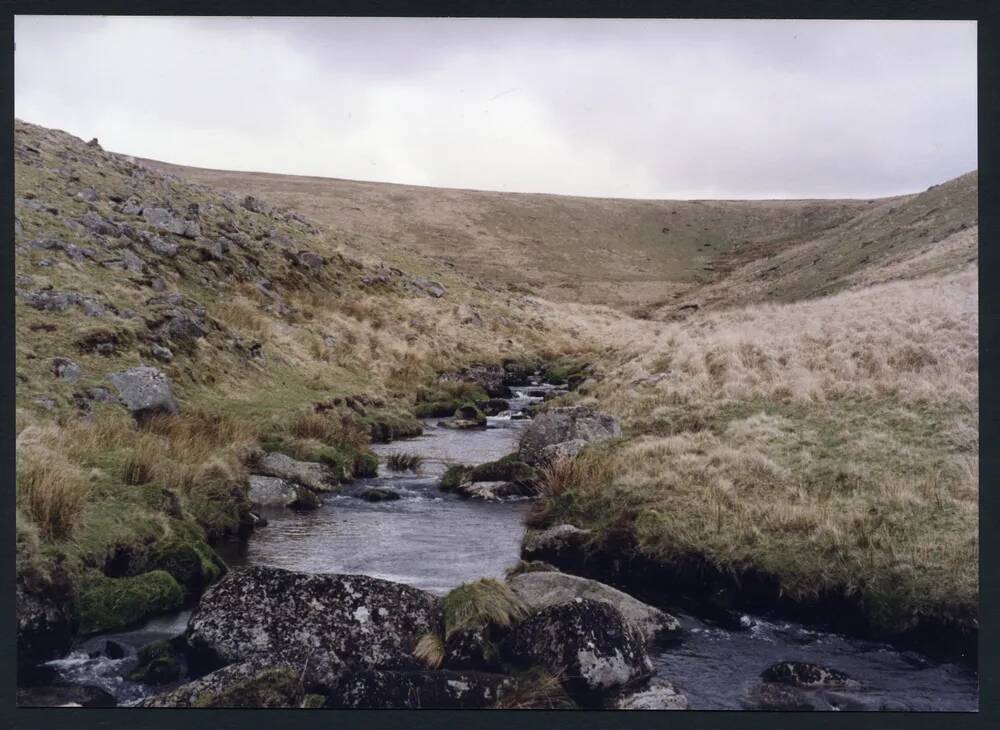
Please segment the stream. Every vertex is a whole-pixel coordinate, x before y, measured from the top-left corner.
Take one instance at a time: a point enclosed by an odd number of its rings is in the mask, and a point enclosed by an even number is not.
[[[316,573],[360,573],[409,584],[441,595],[462,583],[484,577],[503,578],[504,571],[518,562],[528,500],[485,503],[439,492],[438,483],[447,466],[457,463],[472,465],[501,458],[515,450],[519,432],[526,422],[507,415],[489,418],[487,430],[457,431],[437,427],[437,419],[427,419],[423,436],[373,447],[383,460],[378,476],[348,485],[338,495],[324,495],[324,505],[312,512],[302,513],[279,508],[262,512],[270,524],[257,530],[247,542],[220,545],[220,553],[229,565],[262,565]],[[688,699],[692,709],[745,709],[745,695],[766,668],[779,661],[806,661],[841,670],[859,682],[858,688],[801,692],[816,710],[977,711],[978,679],[974,672],[956,665],[936,663],[919,654],[878,643],[825,632],[801,624],[749,616],[742,617],[743,630],[724,629],[664,605],[679,618],[687,634],[680,646],[650,651],[658,674],[672,682]],[[63,682],[101,687],[123,705],[181,683],[151,688],[122,678],[135,663],[135,652],[147,642],[183,634],[190,610],[150,620],[135,630],[83,639],[68,656],[47,664]],[[400,450],[424,458],[418,473],[393,473],[384,468],[385,456]],[[356,497],[359,492],[377,485],[400,493],[400,500],[370,503]],[[517,387],[510,406],[514,414],[540,398],[523,395],[545,385]],[[113,660],[103,653],[109,638],[125,649],[125,656]]]

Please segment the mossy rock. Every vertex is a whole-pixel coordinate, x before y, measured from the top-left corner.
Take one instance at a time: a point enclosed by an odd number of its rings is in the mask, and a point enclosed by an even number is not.
[[[206,588],[224,575],[228,569],[225,563],[207,543],[199,539],[185,539],[179,536],[175,536],[170,539],[158,542],[150,549],[147,559],[147,570],[163,570],[171,574],[184,589],[186,598],[190,599],[199,596]]]
[[[472,468],[464,465],[451,465],[445,472],[442,477],[439,488],[443,491],[453,491],[463,483],[467,481]]]
[[[485,425],[487,421],[486,415],[473,403],[465,403],[456,409],[453,416],[456,420],[474,422],[478,425]]]
[[[402,438],[410,438],[421,435],[423,431],[423,426],[411,413],[402,414],[386,412],[382,412],[367,416],[363,420],[367,425],[371,439],[376,442],[387,443]]]
[[[521,485],[534,485],[540,478],[540,473],[534,468],[520,460],[516,454],[511,454],[496,461],[483,463],[473,468],[468,475],[468,479],[473,482],[498,481],[512,482]]]
[[[368,478],[377,476],[379,461],[378,455],[371,451],[363,451],[357,453],[354,458],[353,469],[353,475],[358,478]]]
[[[205,693],[196,700],[193,706],[202,708],[223,707],[254,708],[296,708],[302,706],[306,696],[298,673],[290,668],[266,669],[251,679],[237,683],[216,694]]]
[[[82,576],[79,595],[80,609],[80,634],[89,634],[126,628],[148,617],[179,609],[184,604],[184,590],[171,574],[163,570],[155,570],[136,576],[112,579],[93,571]]]
[[[149,685],[156,685],[170,683],[180,678],[183,670],[182,666],[183,656],[173,641],[167,640],[162,640],[146,645],[140,649],[137,656],[138,666],[127,676],[130,680]]]
[[[436,401],[428,403],[418,403],[414,409],[414,415],[418,418],[430,418],[447,417],[453,414],[459,403],[451,399],[446,401]]]

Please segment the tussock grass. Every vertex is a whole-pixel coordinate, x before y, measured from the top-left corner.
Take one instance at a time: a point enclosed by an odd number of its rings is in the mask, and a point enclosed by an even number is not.
[[[537,667],[517,675],[513,688],[504,692],[495,705],[495,709],[575,709],[577,706],[564,690],[562,683],[562,672],[552,672],[543,668]]]
[[[423,457],[417,454],[413,454],[401,452],[396,452],[389,455],[385,461],[389,469],[396,472],[410,471],[414,472],[418,472],[423,462]]]
[[[433,633],[427,633],[420,638],[413,652],[415,657],[424,663],[428,669],[438,669],[443,662],[445,654],[444,640],[439,634]]]
[[[37,427],[28,427],[19,435],[17,445],[16,486],[16,501],[18,510],[32,521],[43,538],[50,540],[62,540],[70,538],[82,519],[89,491],[89,479],[81,468],[67,460],[63,454],[46,446],[43,441],[45,437],[44,429]]]
[[[491,625],[506,627],[529,614],[528,609],[520,599],[504,584],[494,579],[489,578],[461,585],[447,594],[444,600],[445,622],[445,638],[457,631],[485,627]]]

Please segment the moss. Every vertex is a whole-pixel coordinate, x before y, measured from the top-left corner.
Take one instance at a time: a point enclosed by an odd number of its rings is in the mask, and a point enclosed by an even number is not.
[[[374,442],[387,443],[402,438],[410,438],[421,435],[423,431],[422,425],[412,414],[389,411],[380,411],[362,418],[362,422],[368,427],[370,436]]]
[[[467,477],[473,482],[492,481],[505,481],[528,485],[536,483],[540,478],[540,473],[533,467],[519,460],[517,454],[511,454],[496,461],[483,463],[473,468]]]
[[[156,543],[150,550],[146,562],[149,569],[164,570],[172,575],[184,589],[186,598],[190,599],[199,596],[206,588],[224,575],[227,569],[225,563],[209,545],[198,536],[191,533],[195,532],[192,525],[181,531],[190,533],[185,537],[178,535]]]
[[[173,576],[163,570],[156,570],[136,576],[116,579],[108,578],[95,571],[83,576],[79,598],[80,604],[80,633],[89,634],[125,628],[148,617],[178,609],[183,605],[184,591]]]
[[[467,481],[472,468],[464,465],[452,465],[446,470],[441,479],[440,488],[443,491],[451,491],[457,488],[458,486]]]
[[[217,694],[204,693],[196,699],[193,706],[202,708],[221,707],[262,708],[293,708],[301,706],[306,698],[297,672],[289,668],[266,669],[253,678],[237,683]]]
[[[146,684],[163,684],[177,680],[182,672],[180,654],[173,641],[161,640],[142,647],[137,654],[138,665],[129,675],[130,680]]]
[[[324,707],[326,703],[326,697],[321,694],[306,694],[303,698],[299,708],[306,709],[318,709]]]

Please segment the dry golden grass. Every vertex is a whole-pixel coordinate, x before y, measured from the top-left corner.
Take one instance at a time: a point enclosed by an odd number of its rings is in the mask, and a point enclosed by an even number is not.
[[[456,631],[481,628],[491,625],[506,627],[529,613],[524,603],[504,584],[494,579],[487,578],[459,586],[447,594],[444,599],[445,627],[446,638]]]
[[[422,636],[418,642],[413,652],[415,657],[424,663],[428,669],[438,669],[443,662],[445,655],[444,639],[439,635],[434,633],[427,633]]]
[[[22,431],[17,440],[16,499],[18,510],[32,521],[43,538],[50,540],[63,540],[70,537],[82,518],[89,490],[88,477],[80,467],[67,460],[63,454],[47,445],[53,438],[53,434],[43,427],[29,426]]]

